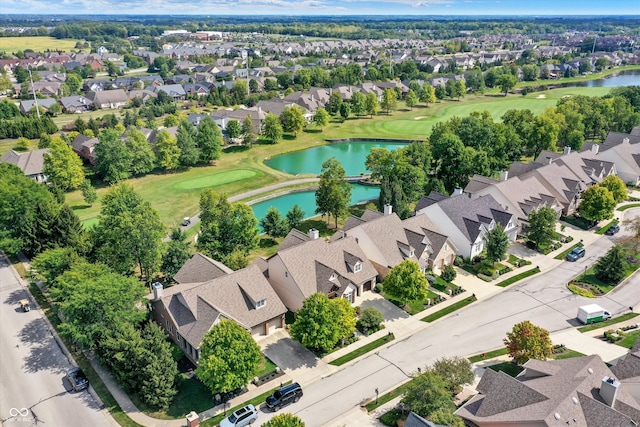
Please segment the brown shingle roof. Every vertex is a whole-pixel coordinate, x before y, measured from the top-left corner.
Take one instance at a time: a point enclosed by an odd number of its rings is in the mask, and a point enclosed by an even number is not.
[[[16,165],[22,170],[24,174],[28,176],[40,174],[43,172],[44,162],[44,156],[49,152],[48,148],[22,153],[20,153],[13,150],[10,151],[0,158],[0,161],[10,163]]]
[[[200,253],[196,253],[184,264],[174,277],[174,280],[179,283],[193,283],[209,281],[233,272],[234,271],[222,263],[212,259]]]

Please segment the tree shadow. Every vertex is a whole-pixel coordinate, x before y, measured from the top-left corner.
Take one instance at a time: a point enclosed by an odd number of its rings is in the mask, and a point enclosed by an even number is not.
[[[6,298],[3,303],[9,305],[13,305],[17,306],[17,309],[21,311],[19,305],[20,300],[25,299],[30,300],[29,295],[26,290],[21,288],[13,291]]]
[[[29,353],[24,359],[24,367],[26,371],[32,373],[42,371],[52,371],[56,373],[62,373],[66,372],[67,365],[65,359],[61,357],[57,357],[61,352],[59,345],[53,337],[48,325],[43,318],[37,318],[28,323],[19,333],[18,337],[21,343],[29,348]]]
[[[249,150],[250,147],[246,145],[233,145],[231,146],[225,147],[224,151],[227,153],[232,153],[243,152]]]
[[[304,132],[307,133],[311,133],[315,134],[323,132],[322,131],[322,129],[304,129]]]
[[[270,237],[261,237],[259,243],[259,247],[262,248],[269,248],[277,245],[277,241],[274,239]]]
[[[73,206],[70,208],[74,211],[76,211],[83,210],[91,208],[93,206],[88,205],[84,204],[86,205],[82,205],[78,206],[79,205]]]

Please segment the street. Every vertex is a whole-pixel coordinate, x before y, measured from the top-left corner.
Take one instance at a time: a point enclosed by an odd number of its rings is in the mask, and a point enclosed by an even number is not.
[[[0,345],[0,422],[4,427],[15,426],[25,427],[38,425],[57,426],[113,426],[107,411],[99,408],[98,404],[87,390],[77,393],[69,392],[69,385],[65,377],[66,370],[72,366],[54,339],[42,314],[32,304],[31,312],[24,312],[20,309],[19,300],[29,297],[27,291],[22,288],[9,265],[8,260],[0,253]]]

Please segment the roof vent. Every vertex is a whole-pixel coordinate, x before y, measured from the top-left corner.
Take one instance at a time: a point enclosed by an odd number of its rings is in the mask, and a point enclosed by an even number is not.
[[[576,397],[572,397],[572,399],[571,399],[574,404],[577,405],[578,403],[578,399]]]
[[[561,417],[559,413],[555,413],[554,416],[554,417],[556,420],[560,420],[561,418]]]
[[[588,368],[588,372],[589,374],[593,374],[593,372],[594,372],[592,368]]]

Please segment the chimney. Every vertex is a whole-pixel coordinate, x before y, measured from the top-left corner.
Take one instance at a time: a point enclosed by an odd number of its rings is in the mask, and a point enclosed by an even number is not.
[[[602,380],[600,391],[600,396],[608,406],[613,407],[616,400],[617,394],[620,384],[621,383],[614,378],[605,376]]]
[[[163,296],[163,286],[160,282],[156,282],[152,284],[153,296],[153,301],[157,301],[161,299]]]
[[[392,215],[390,214],[393,212],[393,208],[392,205],[388,204],[385,204],[384,207],[384,216]]]
[[[316,228],[311,228],[308,232],[308,234],[311,239],[311,240],[315,240],[319,238],[319,230],[315,229]]]
[[[452,197],[461,195],[463,193],[463,189],[458,187],[459,188],[455,188],[453,193],[452,196]]]
[[[500,176],[500,181],[506,181],[508,178],[508,171],[501,171]]]
[[[599,145],[597,143],[593,143],[591,147],[592,154],[598,154],[599,150]]]
[[[553,157],[549,156],[546,157],[547,163],[545,164],[549,165],[552,164],[553,160]]]
[[[569,146],[564,146],[563,153],[565,155],[570,154],[571,152],[571,147]]]

